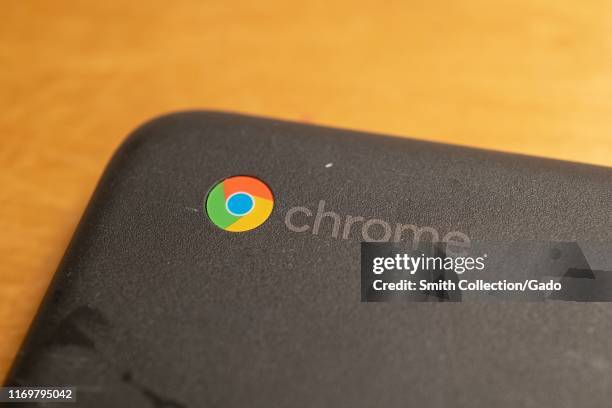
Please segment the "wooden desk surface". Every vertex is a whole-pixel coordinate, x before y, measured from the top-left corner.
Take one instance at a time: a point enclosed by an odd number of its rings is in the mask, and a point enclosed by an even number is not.
[[[20,1],[4,2],[0,27],[0,231],[0,378],[5,374],[105,164],[126,133],[146,119],[163,112],[188,108],[205,108],[236,111],[332,125],[606,165],[612,165],[612,5],[611,1],[522,0],[491,2],[483,0],[370,2],[338,1],[287,2],[274,0],[250,2],[214,1]]]

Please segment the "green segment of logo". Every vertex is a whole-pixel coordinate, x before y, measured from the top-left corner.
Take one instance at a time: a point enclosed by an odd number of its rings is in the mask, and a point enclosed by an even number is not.
[[[226,201],[223,187],[223,183],[219,183],[211,190],[206,202],[206,210],[209,217],[214,224],[223,229],[225,229],[241,218],[229,213],[225,206]]]

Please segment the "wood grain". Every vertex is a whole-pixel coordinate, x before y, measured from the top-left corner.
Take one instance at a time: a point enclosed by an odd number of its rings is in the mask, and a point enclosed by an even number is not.
[[[164,112],[188,108],[229,110],[359,129],[607,165],[612,164],[612,2],[604,0],[579,2],[563,0],[463,1],[396,1],[377,2],[333,1],[288,2],[273,0],[250,2],[216,1],[20,1],[3,2],[0,30],[0,206],[0,377],[6,372],[106,161],[125,135],[143,120]]]

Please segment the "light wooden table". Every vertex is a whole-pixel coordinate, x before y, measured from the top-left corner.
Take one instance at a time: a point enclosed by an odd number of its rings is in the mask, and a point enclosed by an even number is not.
[[[228,1],[20,1],[3,2],[0,29],[0,378],[6,372],[98,178],[113,151],[130,130],[148,118],[167,111],[189,108],[208,108],[244,112],[366,130],[607,165],[612,165],[612,1],[600,0],[582,2],[561,0],[465,1],[409,1],[358,3],[354,1],[289,2],[275,1],[232,2]]]

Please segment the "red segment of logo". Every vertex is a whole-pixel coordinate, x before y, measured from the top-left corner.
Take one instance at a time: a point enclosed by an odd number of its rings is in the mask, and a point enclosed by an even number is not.
[[[253,177],[245,176],[234,176],[223,181],[223,188],[226,199],[233,194],[239,192],[245,192],[255,197],[256,197],[273,201],[273,196],[271,191],[267,185],[261,181]]]

